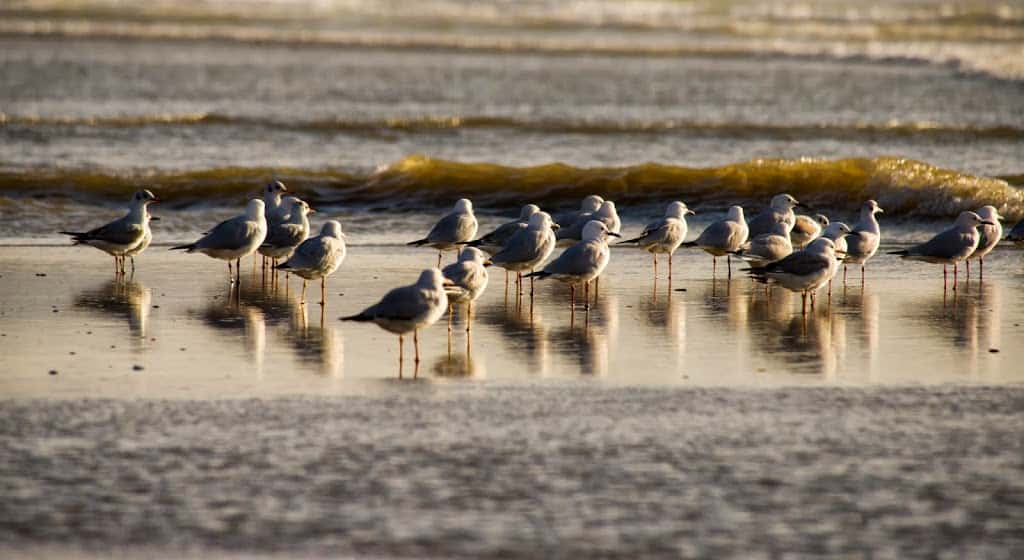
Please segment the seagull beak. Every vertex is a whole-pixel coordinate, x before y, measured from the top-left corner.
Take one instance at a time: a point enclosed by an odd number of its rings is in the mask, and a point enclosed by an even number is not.
[[[318,212],[315,209],[311,208],[309,208],[308,213],[312,214]]]
[[[493,266],[493,262],[489,259],[488,259],[483,262],[483,266],[488,267]]]
[[[983,225],[988,225],[993,226],[997,225],[996,222],[986,220],[979,222]]]
[[[696,215],[696,212],[692,210],[688,209],[687,209],[684,214],[685,215]]]
[[[551,230],[556,231],[560,229],[561,227],[559,224],[555,223],[554,222],[551,226]]]
[[[608,235],[613,237],[620,238],[622,237],[621,234],[613,232],[608,232]]]
[[[884,213],[884,210],[880,207],[876,207],[876,212],[879,213]]]
[[[156,216],[150,216],[149,219],[151,221],[160,221],[160,217]]]
[[[446,278],[443,282],[443,287],[453,287],[456,285],[452,281]]]
[[[808,205],[801,202],[796,202],[794,206],[794,207],[798,208],[809,209],[810,207]]]

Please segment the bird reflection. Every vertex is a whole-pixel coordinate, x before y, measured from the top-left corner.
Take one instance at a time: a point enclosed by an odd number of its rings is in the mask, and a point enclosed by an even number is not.
[[[319,306],[319,310],[314,311],[315,315],[312,325],[308,319],[308,306],[297,304],[293,319],[285,338],[291,343],[296,355],[301,362],[319,366],[320,373],[330,376],[338,376],[342,370],[344,358],[344,348],[342,339],[337,329],[326,322],[324,306]]]
[[[197,313],[205,324],[215,330],[224,333],[233,338],[241,335],[247,355],[260,370],[262,366],[266,343],[266,318],[264,312],[257,306],[250,303],[245,294],[244,290],[240,293],[231,288],[231,294],[226,294],[223,298],[217,297],[206,307]]]
[[[147,322],[151,308],[151,290],[145,287],[141,282],[120,278],[103,283],[97,288],[86,290],[78,294],[75,301],[76,307],[126,319],[128,323],[129,331],[134,339],[141,341],[146,337]]]
[[[839,358],[840,363],[845,363],[857,356],[863,360],[862,364],[849,364],[846,369],[849,373],[864,373],[867,381],[875,381],[878,371],[877,364],[879,352],[879,315],[880,307],[878,295],[874,292],[857,290],[842,296],[838,301],[840,312],[835,316],[842,321],[844,330],[841,339],[837,333],[832,334],[836,340],[843,343]],[[860,345],[859,352],[847,352],[845,347],[851,335]]]
[[[486,376],[486,371],[481,361],[473,358],[471,353],[455,353],[451,355],[443,355],[437,358],[431,367],[432,373],[437,377],[460,378],[481,378]]]
[[[951,343],[955,347],[967,352],[970,356],[969,368],[971,373],[978,373],[978,356],[986,352],[991,348],[999,348],[1001,337],[1000,325],[1002,309],[1001,302],[1002,296],[1001,287],[996,281],[987,281],[969,292],[932,298],[923,305],[915,305],[922,315],[922,324],[926,326],[928,331],[943,344]]]
[[[575,324],[570,323],[568,327],[555,331],[553,338],[558,352],[571,360],[578,360],[579,372],[585,375],[605,376],[609,369],[609,342],[617,337],[619,321],[618,308],[618,297],[609,290],[600,296],[591,310],[583,312],[584,316],[581,322],[578,317]]]
[[[834,317],[828,303],[823,301],[814,311],[805,315],[794,312],[796,295],[788,290],[775,289],[768,295],[759,286],[747,301],[750,330],[749,339],[755,350],[766,357],[782,363],[785,371],[791,372],[821,375],[827,378],[834,377],[839,366],[834,335],[837,328],[840,333],[844,328],[833,324]]]
[[[480,306],[479,315],[475,315],[481,323],[492,326],[495,332],[508,340],[508,350],[520,359],[525,370],[530,373],[543,374],[550,369],[549,341],[549,329],[544,323],[545,306],[537,305],[531,311],[528,306],[505,305],[499,304]]]

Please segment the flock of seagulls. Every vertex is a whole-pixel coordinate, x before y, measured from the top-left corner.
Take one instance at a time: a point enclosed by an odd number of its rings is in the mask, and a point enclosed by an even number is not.
[[[378,303],[341,320],[373,323],[399,336],[399,361],[401,369],[404,336],[412,332],[417,365],[419,361],[418,331],[435,323],[456,305],[467,305],[467,332],[471,326],[472,305],[488,287],[488,266],[505,269],[507,291],[510,273],[515,273],[517,296],[523,295],[523,280],[529,277],[532,302],[534,280],[553,279],[569,285],[571,310],[576,308],[577,289],[584,290],[584,307],[589,309],[591,282],[596,295],[600,276],[610,262],[609,238],[621,236],[622,223],[613,202],[593,194],[583,200],[578,210],[556,220],[534,204],[523,205],[519,217],[477,238],[478,224],[471,200],[461,199],[423,237],[407,245],[438,250],[438,267],[423,270],[415,283],[390,290]],[[660,254],[668,256],[668,278],[672,278],[672,255],[681,247],[696,247],[711,255],[715,272],[718,257],[726,257],[730,278],[734,256],[748,264],[744,270],[755,280],[802,294],[804,315],[820,289],[830,284],[842,266],[844,284],[848,265],[860,266],[863,285],[866,263],[877,254],[882,234],[876,216],[884,211],[873,199],[863,203],[858,220],[852,227],[819,214],[814,216],[797,215],[794,209],[807,207],[787,193],[772,197],[768,208],[746,220],[742,206],[731,206],[724,218],[709,225],[693,241],[685,242],[688,232],[686,216],[694,214],[682,201],[670,202],[663,217],[646,225],[639,236],[618,243],[636,245],[652,254],[655,278]],[[226,261],[232,285],[240,281],[240,259],[257,253],[264,258],[264,266],[303,278],[301,303],[305,303],[307,281],[321,280],[321,306],[326,304],[326,279],[340,268],[347,250],[340,222],[325,220],[318,235],[310,236],[310,205],[296,197],[288,195],[284,184],[277,180],[267,186],[261,199],[249,200],[244,213],[217,224],[195,242],[170,248]],[[962,212],[952,227],[917,245],[892,253],[905,259],[943,265],[944,284],[949,264],[954,267],[954,291],[958,264],[977,260],[982,275],[984,259],[1004,237],[997,209],[987,205],[976,212]],[[134,257],[145,251],[152,239],[148,206],[158,200],[148,189],[134,193],[126,216],[88,232],[63,231],[76,243],[96,247],[114,257],[115,274],[126,274],[125,259],[129,259],[134,273]],[[1024,221],[1016,225],[1006,238],[1024,246]],[[458,251],[457,262],[441,268],[443,252]],[[558,245],[568,246],[559,256],[550,259]]]

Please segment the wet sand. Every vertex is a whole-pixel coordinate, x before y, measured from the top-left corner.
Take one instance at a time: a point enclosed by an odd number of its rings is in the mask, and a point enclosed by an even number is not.
[[[420,377],[439,382],[459,377],[516,383],[552,380],[620,385],[738,386],[904,384],[1000,384],[1024,382],[1024,326],[1024,252],[1007,246],[988,259],[985,284],[961,282],[958,292],[943,292],[941,268],[881,256],[870,264],[867,286],[862,290],[855,270],[845,291],[837,281],[830,304],[824,291],[814,313],[801,317],[799,296],[774,288],[770,297],[741,274],[711,280],[711,258],[694,251],[679,253],[671,290],[664,276],[653,285],[648,254],[632,248],[616,248],[593,309],[570,312],[566,287],[547,281],[537,283],[532,314],[528,294],[518,306],[513,289],[505,296],[503,271],[491,268],[491,284],[476,306],[468,349],[463,310],[455,312],[450,356],[445,320],[421,333]],[[0,392],[8,397],[112,397],[205,398],[365,392],[363,381],[398,377],[398,338],[370,324],[341,323],[338,317],[360,311],[396,284],[413,282],[419,270],[436,262],[434,252],[401,247],[357,245],[329,285],[327,307],[321,320],[318,286],[311,286],[309,305],[299,305],[299,281],[272,290],[253,274],[251,261],[244,262],[242,289],[236,294],[229,289],[225,263],[197,255],[178,255],[156,247],[139,259],[137,275],[127,281],[115,281],[108,262],[97,250],[66,247],[0,247],[0,346],[8,371],[0,380]],[[411,339],[406,349],[405,377],[413,375]]]
[[[245,261],[241,293],[231,302],[224,263],[150,249],[132,280],[118,283],[97,251],[66,247],[0,247],[0,466],[2,556],[392,556],[535,557],[539,556],[776,557],[783,556],[1012,558],[1024,551],[1019,522],[1024,518],[1024,409],[1022,252],[1006,247],[989,259],[985,284],[973,281],[943,295],[940,269],[879,257],[862,292],[856,280],[801,319],[798,299],[776,289],[770,299],[742,275],[710,281],[710,258],[691,252],[677,257],[673,285],[651,285],[649,256],[634,249],[616,248],[594,309],[570,316],[564,287],[539,283],[533,310],[505,298],[500,270],[478,306],[468,353],[462,315],[457,313],[450,358],[444,321],[425,331],[417,382],[408,353],[402,382],[397,379],[397,339],[374,326],[338,322],[434,261],[434,253],[391,246],[357,246],[332,282],[322,325],[318,305],[298,305],[298,287],[266,290]]]

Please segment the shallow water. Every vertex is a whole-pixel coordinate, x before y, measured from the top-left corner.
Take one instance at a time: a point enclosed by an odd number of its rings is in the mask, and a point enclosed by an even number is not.
[[[1024,307],[1018,287],[1024,277],[1023,252],[1008,245],[987,258],[985,284],[961,282],[958,292],[943,292],[941,269],[884,255],[871,262],[863,291],[854,270],[845,290],[838,281],[829,304],[824,291],[815,310],[803,319],[798,296],[774,288],[770,297],[738,271],[727,281],[723,261],[716,281],[711,280],[711,259],[698,251],[681,252],[676,258],[671,292],[663,259],[657,286],[652,283],[650,255],[633,248],[616,248],[592,310],[570,309],[566,287],[546,281],[538,282],[531,315],[529,292],[517,306],[513,287],[506,299],[502,271],[492,268],[489,289],[477,303],[468,348],[464,310],[455,312],[450,356],[445,321],[422,332],[419,376],[439,381],[464,377],[479,382],[530,383],[547,379],[616,385],[735,386],[979,383],[1000,384],[1024,382],[1018,363],[1024,351]],[[331,282],[322,324],[316,284],[310,288],[311,304],[299,305],[299,281],[267,289],[246,260],[240,294],[229,293],[224,263],[199,255],[183,255],[154,248],[138,260],[139,269],[131,282],[115,281],[106,258],[93,249],[65,247],[1,247],[0,349],[10,369],[0,382],[4,395],[23,397],[122,396],[198,398],[292,394],[332,394],[366,390],[362,380],[397,378],[397,338],[370,324],[340,323],[338,317],[356,312],[375,302],[389,287],[414,280],[418,270],[433,265],[436,253],[402,246],[355,246]],[[408,339],[404,375],[413,375],[411,345]]]

